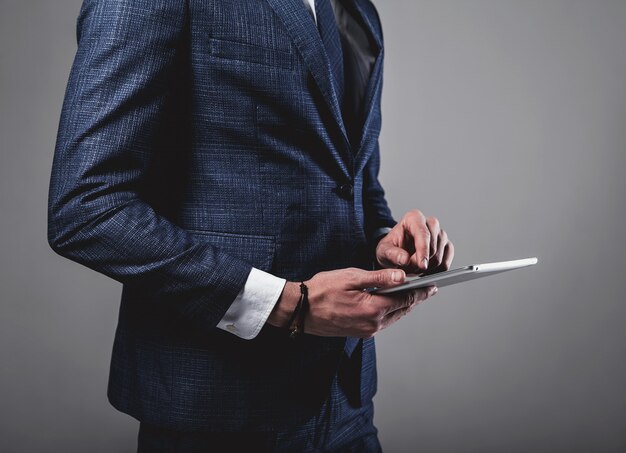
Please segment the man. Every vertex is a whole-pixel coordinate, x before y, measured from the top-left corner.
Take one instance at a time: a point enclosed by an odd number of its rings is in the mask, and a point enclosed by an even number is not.
[[[376,388],[374,336],[435,292],[431,289],[391,296],[371,295],[362,289],[398,284],[407,272],[422,273],[448,269],[454,248],[437,221],[412,210],[397,223],[392,217],[378,179],[383,43],[378,15],[367,0],[84,0],[78,22],[78,48],[63,107],[51,179],[49,199],[49,241],[55,252],[122,282],[123,290],[107,395],[114,406],[140,420],[139,451],[206,451],[224,443],[232,451],[379,451],[371,404]],[[297,324],[305,331],[291,339],[290,320],[298,309]]]

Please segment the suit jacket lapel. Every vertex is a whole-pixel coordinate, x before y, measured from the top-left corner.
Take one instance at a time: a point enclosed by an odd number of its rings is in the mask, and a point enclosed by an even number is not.
[[[375,143],[369,143],[369,138],[378,136],[380,125],[379,121],[374,125],[372,122],[376,115],[380,115],[380,112],[375,108],[379,98],[382,81],[383,49],[382,38],[382,31],[374,27],[373,17],[376,13],[372,10],[372,6],[367,4],[364,0],[351,0],[365,25],[366,31],[374,40],[376,47],[376,59],[369,78],[364,98],[363,113],[364,117],[362,131],[358,146],[356,160],[356,170],[360,171],[372,151],[375,147]],[[377,130],[370,130],[375,126]]]
[[[288,31],[292,40],[298,49],[305,63],[310,71],[326,102],[338,127],[341,138],[343,142],[341,148],[342,152],[349,153],[350,148],[337,96],[333,87],[330,65],[314,20],[305,7],[303,0],[267,0]],[[335,155],[345,174],[350,176],[345,164],[346,156]]]
[[[281,20],[311,73],[331,112],[337,126],[337,131],[343,142],[340,147],[330,146],[335,158],[345,176],[350,177],[351,172],[347,168],[346,164],[352,162],[356,159],[355,168],[357,172],[361,170],[374,148],[375,143],[369,143],[379,134],[380,122],[375,121],[380,114],[377,107],[382,81],[383,48],[381,36],[382,31],[377,27],[375,19],[376,12],[367,0],[350,0],[361,17],[367,33],[372,36],[376,45],[377,56],[368,83],[364,99],[363,114],[363,124],[361,136],[357,149],[352,150],[356,154],[356,158],[351,153],[351,146],[345,128],[337,96],[333,88],[330,66],[314,20],[304,4],[303,0],[266,0]]]

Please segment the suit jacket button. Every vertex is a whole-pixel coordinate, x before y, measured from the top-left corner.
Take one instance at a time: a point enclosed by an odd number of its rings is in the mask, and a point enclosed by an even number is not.
[[[352,184],[348,183],[347,183],[345,184],[344,184],[338,188],[338,194],[343,198],[347,200],[352,200],[354,196],[354,188]]]

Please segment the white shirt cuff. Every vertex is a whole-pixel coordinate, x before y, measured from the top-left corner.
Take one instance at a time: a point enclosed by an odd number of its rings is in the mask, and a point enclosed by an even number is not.
[[[252,268],[244,287],[235,299],[223,317],[217,325],[218,328],[225,330],[243,339],[252,339],[256,337],[265,323],[281,294],[286,283],[286,280],[255,268]]]
[[[392,228],[388,227],[381,227],[374,231],[373,238],[375,240],[387,234],[391,231]]]

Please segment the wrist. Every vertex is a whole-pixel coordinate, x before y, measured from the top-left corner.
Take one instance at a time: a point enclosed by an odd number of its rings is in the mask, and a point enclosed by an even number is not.
[[[276,327],[288,327],[287,325],[292,313],[293,313],[300,298],[300,292],[299,283],[291,282],[287,281],[278,300],[268,318],[267,323]]]

